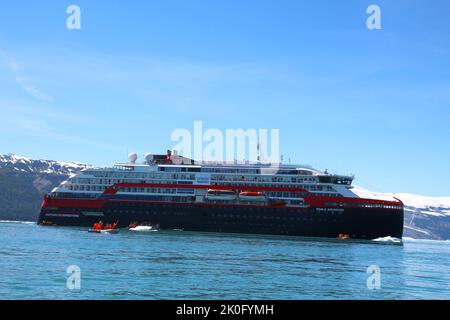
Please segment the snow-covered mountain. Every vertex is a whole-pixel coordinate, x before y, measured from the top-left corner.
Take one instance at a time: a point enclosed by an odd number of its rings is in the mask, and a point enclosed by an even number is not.
[[[450,239],[450,197],[431,197],[416,195],[405,193],[380,193],[369,191],[355,185],[352,191],[361,197],[391,200],[394,198],[400,199],[404,204],[405,211],[404,230],[404,236],[413,238],[445,240]]]
[[[33,173],[41,173],[61,175],[69,175],[78,172],[83,169],[91,166],[76,162],[63,162],[51,160],[35,160],[28,158],[11,154],[5,155],[0,155],[0,169],[7,169],[12,170],[16,172]]]
[[[67,178],[71,174],[76,173],[90,165],[74,162],[62,162],[50,160],[36,160],[11,154],[6,155],[0,155],[0,220],[17,220],[36,221],[43,195],[49,192],[57,185]]]

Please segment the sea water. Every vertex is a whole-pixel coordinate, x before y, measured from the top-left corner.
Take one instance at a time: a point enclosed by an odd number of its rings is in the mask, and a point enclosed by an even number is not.
[[[0,222],[0,299],[450,299],[450,241],[439,241],[404,239],[401,245],[390,239],[384,241],[358,242],[343,240],[322,240],[285,237],[167,231],[140,233],[123,230],[118,234],[100,234],[88,233],[86,228],[45,227],[30,223]]]

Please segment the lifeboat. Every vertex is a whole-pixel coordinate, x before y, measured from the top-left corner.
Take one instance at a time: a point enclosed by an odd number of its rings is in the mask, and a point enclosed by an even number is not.
[[[49,221],[44,220],[41,222],[41,226],[42,225],[52,226],[56,224],[55,223],[51,221]]]
[[[208,189],[206,194],[205,198],[209,200],[235,200],[236,198],[236,194],[234,191],[230,190],[210,189]]]
[[[239,199],[243,201],[265,201],[266,199],[266,197],[264,193],[262,192],[256,192],[246,191],[244,192],[240,192],[239,195]]]
[[[109,234],[117,234],[119,231],[119,229],[117,228],[113,229],[100,229],[102,230],[94,229],[89,229],[88,232],[92,233]]]

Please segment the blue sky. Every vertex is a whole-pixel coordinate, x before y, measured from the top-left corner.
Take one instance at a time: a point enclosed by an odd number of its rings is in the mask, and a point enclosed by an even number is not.
[[[163,152],[175,144],[169,140],[172,131],[178,128],[193,129],[194,120],[202,120],[205,128],[257,128],[280,128],[281,153],[293,162],[308,163],[322,169],[357,175],[355,183],[375,191],[416,193],[427,195],[450,195],[450,1],[286,1],[252,0],[176,1],[19,1],[2,1],[0,11],[0,153],[14,153],[34,158],[72,160],[102,165],[125,160],[127,152]],[[382,30],[367,30],[367,7],[372,4],[380,5]],[[68,30],[66,9],[72,3],[81,7],[81,30]]]

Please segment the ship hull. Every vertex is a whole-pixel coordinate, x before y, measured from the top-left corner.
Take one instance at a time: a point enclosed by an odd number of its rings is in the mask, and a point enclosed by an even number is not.
[[[40,213],[38,223],[65,226],[84,226],[89,227],[100,220],[107,222],[119,221],[119,227],[126,227],[132,222],[158,224],[160,229],[211,232],[237,233],[335,238],[340,235],[347,235],[353,239],[374,239],[387,236],[401,238],[403,231],[403,209],[369,208],[330,208],[263,206],[211,204],[201,203],[174,203],[123,201],[81,201],[66,199],[53,199],[45,201]]]

